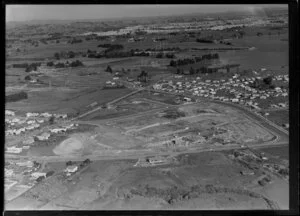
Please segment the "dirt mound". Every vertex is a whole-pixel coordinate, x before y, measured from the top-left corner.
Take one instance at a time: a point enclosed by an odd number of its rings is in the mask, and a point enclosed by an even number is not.
[[[74,137],[72,137],[65,140],[53,149],[53,152],[58,155],[64,155],[76,153],[79,150],[83,148],[83,143],[78,139]]]

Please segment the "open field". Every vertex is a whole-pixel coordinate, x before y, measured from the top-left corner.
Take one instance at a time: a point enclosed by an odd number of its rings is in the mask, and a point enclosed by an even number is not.
[[[96,102],[99,104],[103,104],[130,92],[130,89],[124,89],[92,90],[88,90],[85,92],[79,92],[73,93],[68,90],[60,89],[50,89],[46,88],[45,91],[33,92],[29,92],[29,99],[18,102],[8,103],[6,108],[18,111],[19,110],[25,112],[53,112],[62,113],[75,114],[79,112],[86,111],[87,109],[86,107],[92,103]]]
[[[261,151],[274,156],[287,160],[289,159],[289,147],[287,146],[284,146],[280,147],[273,147],[265,148],[261,149]]]
[[[269,112],[269,116],[267,116],[268,119],[273,122],[279,126],[283,126],[284,124],[288,124],[289,122],[289,111],[287,110],[280,110],[276,111],[271,111]]]
[[[272,208],[269,203],[264,200],[264,191],[257,202],[259,196],[243,188],[251,187],[257,191],[263,191],[263,188],[257,184],[256,179],[263,175],[263,171],[257,170],[253,176],[244,176],[239,173],[246,168],[228,158],[228,153],[209,152],[209,153],[186,154],[177,156],[174,164],[145,168],[137,168],[133,167],[135,161],[131,160],[117,160],[113,162],[107,161],[94,161],[80,176],[73,178],[72,182],[67,182],[53,185],[54,188],[61,188],[65,193],[51,193],[52,196],[56,198],[49,202],[46,197],[50,197],[43,192],[36,201],[45,202],[41,209],[48,210],[59,208],[68,209],[88,209],[92,210],[105,209],[140,209],[144,202],[151,201],[159,209],[188,209],[186,208],[198,209],[268,209]],[[28,202],[29,197],[23,196],[8,204],[7,209],[14,204],[23,200],[24,204]],[[276,177],[272,177],[273,181],[267,187],[275,187],[280,184],[286,184]],[[31,209],[35,204],[31,202],[31,206],[26,206],[26,209]],[[285,208],[283,203],[278,203],[279,206]],[[208,205],[207,200],[214,201]],[[236,181],[231,181],[233,177]],[[32,194],[37,193],[32,190]],[[48,167],[53,166],[49,163]]]

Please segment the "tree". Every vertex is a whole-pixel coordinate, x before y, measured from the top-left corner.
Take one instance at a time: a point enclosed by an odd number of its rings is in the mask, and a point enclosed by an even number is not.
[[[47,62],[47,66],[51,67],[55,65],[54,64],[51,60],[51,62]]]
[[[257,36],[262,36],[263,34],[261,32],[257,32]]]
[[[265,84],[270,85],[272,84],[272,76],[269,76],[265,78],[264,77],[263,81]]]
[[[112,68],[108,65],[105,71],[111,73],[113,72]]]
[[[54,53],[54,55],[55,59],[59,60],[60,58],[60,56],[58,52]]]
[[[189,71],[192,76],[195,72],[194,68],[192,66]]]
[[[90,159],[86,159],[86,161],[85,159],[83,163],[88,164],[92,163],[91,162]]]
[[[177,61],[171,60],[170,62],[170,66],[173,67],[175,67],[177,65],[176,62]]]
[[[70,166],[74,164],[73,163],[72,161],[68,161],[67,163],[66,161],[66,166]]]
[[[54,173],[54,171],[50,171],[46,173],[46,177],[52,176]]]
[[[32,76],[29,75],[25,76],[25,80],[28,81],[32,80],[31,79],[31,77]]]
[[[73,51],[69,51],[68,54],[69,58],[74,58],[75,57],[75,53]]]
[[[245,34],[245,32],[244,31],[240,31],[239,33],[241,38],[243,38]]]
[[[163,53],[161,52],[162,53],[158,53],[156,56],[156,58],[163,58]]]
[[[40,182],[44,179],[46,178],[43,176],[41,176],[37,178],[36,181],[36,182]]]
[[[33,167],[36,167],[34,168],[39,167],[40,163],[39,163],[35,161],[33,161]]]
[[[56,117],[52,116],[49,118],[49,123],[50,125],[54,124],[55,118]]]
[[[54,66],[57,68],[64,68],[65,66],[65,64],[60,62],[61,63],[58,63]]]

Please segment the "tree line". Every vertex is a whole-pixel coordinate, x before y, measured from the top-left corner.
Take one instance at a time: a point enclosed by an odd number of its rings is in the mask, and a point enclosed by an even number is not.
[[[200,56],[202,57],[188,58],[175,60],[171,60],[169,65],[172,67],[183,66],[183,65],[194,64],[198,62],[200,62],[206,60],[219,59],[219,54],[217,53],[213,54],[207,54]]]
[[[41,63],[39,62],[35,62],[37,63],[32,63],[30,64],[26,63],[18,64],[14,64],[12,65],[14,69],[15,68],[25,68],[25,72],[27,72],[36,71],[37,69],[37,67],[41,66]]]
[[[214,41],[210,39],[204,38],[198,38],[197,37],[196,42],[203,43],[214,43]]]
[[[28,97],[27,93],[22,91],[22,92],[15,93],[10,95],[7,95],[5,99],[5,102],[16,102],[20,100],[27,99]]]
[[[272,76],[268,76],[262,79],[263,80],[255,79],[255,80],[250,86],[250,87],[262,90],[265,89],[274,89],[275,87],[275,85],[273,83],[273,78]]]
[[[54,53],[54,58],[58,60],[62,58],[66,59],[69,58],[73,58],[81,54],[81,52],[77,53],[72,51],[60,51],[62,52],[58,52]]]
[[[71,44],[82,43],[83,42],[82,39],[78,39],[74,38],[66,42]]]
[[[66,63],[59,62],[55,64],[55,63],[51,61],[46,64],[48,67],[52,67],[54,66],[56,68],[74,67],[84,66],[84,65],[80,60],[76,60],[71,62],[67,61]]]

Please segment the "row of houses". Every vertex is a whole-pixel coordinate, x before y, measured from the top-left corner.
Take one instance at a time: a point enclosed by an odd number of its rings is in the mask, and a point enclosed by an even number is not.
[[[34,129],[40,128],[41,124],[45,123],[46,122],[45,118],[48,118],[52,116],[59,119],[63,119],[67,118],[67,114],[51,114],[46,112],[44,113],[26,113],[26,118],[16,118],[14,112],[6,109],[5,113],[7,117],[5,118],[5,122],[8,128],[5,132],[6,135],[19,135],[26,132],[27,131],[36,130]]]
[[[60,118],[64,119],[67,118],[67,114],[52,114],[47,112],[41,113],[32,113],[28,112],[30,113],[26,113],[26,116],[27,118],[32,117],[43,117],[48,118],[54,116],[56,118]]]
[[[21,133],[25,133],[26,131],[30,131],[36,129],[40,127],[40,124],[33,124],[31,125],[17,129],[9,129],[5,131],[5,135],[20,135]]]
[[[50,129],[50,132],[53,133],[59,133],[66,132],[68,130],[72,129],[79,126],[77,125],[79,124],[75,124],[71,123],[70,125],[67,125],[63,127]]]
[[[286,89],[279,87],[272,89],[261,90],[255,89],[249,86],[257,79],[263,79],[260,77],[243,78],[239,79],[239,74],[235,74],[230,78],[226,81],[224,79],[211,81],[212,80],[200,81],[200,77],[197,77],[196,80],[190,81],[180,81],[176,82],[170,81],[162,81],[153,85],[153,89],[166,91],[176,93],[191,93],[195,96],[199,96],[224,101],[243,104],[243,105],[248,106],[255,109],[260,109],[258,103],[253,100],[258,99],[266,99],[270,97],[276,97],[280,96],[287,97],[288,93]],[[230,93],[227,95],[218,95],[218,91]],[[281,104],[282,107],[287,106],[282,104]]]

